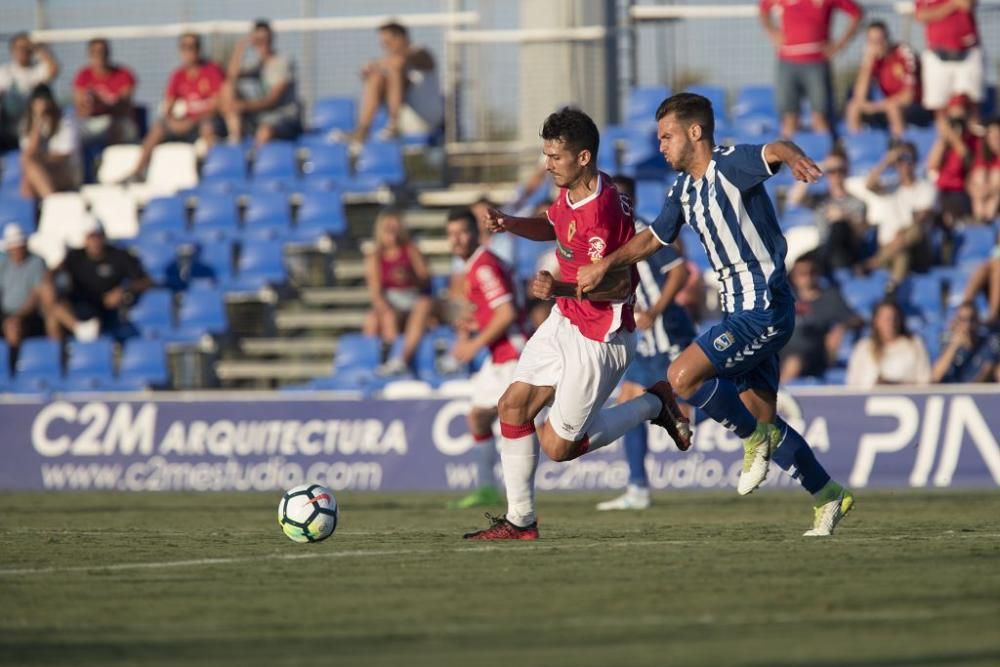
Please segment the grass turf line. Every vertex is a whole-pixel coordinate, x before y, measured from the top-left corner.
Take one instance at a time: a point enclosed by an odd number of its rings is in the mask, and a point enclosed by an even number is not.
[[[807,497],[796,493],[763,493],[741,499],[732,494],[675,493],[658,495],[653,509],[642,513],[596,513],[594,495],[544,495],[540,501],[541,542],[472,544],[459,540],[460,533],[486,524],[479,511],[446,512],[440,494],[340,494],[342,521],[334,538],[317,545],[296,545],[284,538],[276,522],[277,494],[0,494],[0,665],[295,665],[311,659],[343,665],[664,665],[992,665],[1000,663],[1000,493],[859,493],[859,506],[832,540],[801,539],[812,518]]]

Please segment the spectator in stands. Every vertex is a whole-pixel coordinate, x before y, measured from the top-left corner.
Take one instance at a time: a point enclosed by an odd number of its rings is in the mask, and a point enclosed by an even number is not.
[[[15,223],[8,223],[3,230],[3,248],[5,252],[0,255],[0,309],[2,316],[3,336],[10,348],[17,349],[25,338],[48,334],[51,338],[58,339],[60,335],[59,327],[52,315],[52,308],[55,302],[54,289],[43,260],[29,253],[26,246],[26,239],[20,227]]]
[[[927,157],[927,168],[930,175],[935,178],[939,194],[939,208],[941,212],[941,220],[948,230],[952,230],[958,222],[963,221],[972,214],[971,199],[967,191],[967,183],[978,146],[978,140],[969,128],[968,99],[964,96],[957,96],[950,101],[946,111],[947,122],[939,126],[937,137]]]
[[[145,170],[155,147],[163,141],[176,141],[193,142],[200,139],[207,145],[213,144],[224,129],[219,113],[219,98],[226,76],[218,65],[201,57],[201,38],[195,33],[184,33],[179,40],[179,48],[182,65],[172,73],[165,92],[162,117],[151,127],[143,143],[141,156],[132,177],[137,180]]]
[[[230,58],[222,101],[222,108],[229,142],[239,143],[244,134],[252,135],[257,146],[275,139],[295,139],[301,131],[301,111],[297,98],[294,62],[290,57],[276,53],[274,46],[274,34],[267,20],[258,20],[248,36],[238,40]],[[252,46],[258,60],[248,68],[243,68],[243,59],[248,45]]]
[[[875,196],[868,203],[869,222],[877,227],[878,251],[874,257],[867,261],[867,269],[886,267],[890,269],[892,286],[898,285],[913,268],[922,268],[929,264],[929,253],[928,235],[933,222],[937,204],[937,190],[928,180],[918,178],[916,170],[917,150],[913,143],[902,143],[889,150],[886,155],[872,170],[866,179],[866,189]],[[889,166],[894,166],[899,182],[894,186],[887,186],[882,181],[882,175]]]
[[[58,75],[59,65],[47,47],[41,44],[34,44],[27,33],[21,32],[10,38],[9,45],[12,61],[0,66],[0,153],[18,146],[21,120],[28,106],[28,100],[33,90],[40,84],[50,84]]]
[[[801,376],[822,377],[831,362],[835,359],[845,333],[861,326],[862,322],[846,303],[839,289],[822,281],[819,259],[812,253],[807,253],[796,260],[790,272],[790,278],[795,294],[796,321],[793,334],[782,353],[781,376],[782,383]]]
[[[790,190],[787,197],[787,204],[807,207],[815,210],[816,226],[820,233],[823,271],[839,268],[852,268],[861,261],[864,241],[869,229],[866,219],[866,207],[864,202],[847,191],[846,184],[849,165],[846,153],[841,148],[834,148],[821,165],[829,191],[810,197],[808,183],[798,181]]]
[[[990,223],[1000,214],[1000,117],[995,117],[987,123],[984,137],[979,143],[974,157],[972,170],[968,183],[968,190],[972,204],[972,213],[975,220],[981,223]]]
[[[948,340],[940,356],[933,365],[932,378],[934,383],[952,383],[987,382],[993,379],[995,369],[1000,359],[1000,337],[984,329],[979,319],[976,305],[971,302],[964,302],[959,306],[951,323]]]
[[[975,303],[980,294],[984,295],[987,305],[987,311],[985,315],[985,321],[995,328],[1000,329],[1000,239],[992,250],[992,257],[976,268],[970,276],[964,291],[963,301]]]
[[[400,134],[431,133],[439,129],[443,122],[444,104],[433,56],[426,48],[413,46],[407,29],[399,23],[391,22],[378,27],[378,37],[384,56],[369,62],[360,71],[364,83],[357,127],[352,136],[352,140],[359,143],[367,138],[377,111],[384,103],[388,114],[388,123],[380,133],[380,138],[392,138]]]
[[[137,84],[135,76],[129,68],[110,61],[111,49],[107,39],[95,38],[87,43],[88,66],[81,68],[74,78],[74,103],[77,117],[81,122],[82,143],[104,145],[136,141],[137,135],[132,98]]]
[[[897,303],[888,300],[877,304],[873,315],[871,336],[860,340],[853,350],[849,360],[845,384],[857,388],[870,388],[876,385],[895,384],[927,384],[931,379],[931,368],[927,352],[923,342],[919,336],[911,335],[906,329],[903,311]]]
[[[395,209],[384,209],[376,219],[372,251],[365,256],[365,278],[373,306],[366,317],[363,330],[366,335],[380,335],[385,345],[391,346],[403,331],[404,341],[400,355],[389,358],[378,370],[379,375],[397,375],[407,372],[421,338],[427,329],[434,302],[429,295],[430,273],[425,259],[409,236],[401,212]]]
[[[812,130],[818,132],[831,132],[835,112],[830,59],[843,50],[859,30],[863,10],[854,0],[814,0],[810,1],[782,0],[759,0],[759,15],[761,23],[778,51],[777,92],[778,111],[782,114],[782,135],[787,138],[797,132],[802,98],[808,98],[812,111]],[[831,41],[830,31],[834,9],[842,10],[851,17],[849,26],[839,39]],[[772,21],[771,12],[776,6],[781,8],[781,28]]]
[[[916,54],[907,44],[891,42],[887,25],[882,21],[874,21],[868,24],[864,54],[846,110],[846,121],[849,132],[860,131],[863,122],[871,126],[888,127],[893,138],[901,139],[907,124],[927,125],[930,121],[930,115],[921,105],[921,89],[919,67]],[[868,99],[873,80],[877,85],[882,97],[878,99]]]
[[[974,12],[976,0],[916,0],[914,13],[916,20],[925,24],[925,48],[921,58],[923,105],[926,109],[933,111],[939,128],[946,122],[945,108],[949,100],[958,95],[965,95],[978,104],[983,99],[984,83],[984,59],[979,44],[979,38]],[[978,108],[973,108],[972,120],[974,124],[978,124]]]
[[[21,194],[26,197],[45,197],[55,192],[78,189],[82,181],[82,167],[80,134],[75,118],[63,113],[48,85],[40,84],[32,91],[21,137],[21,155],[22,171]]]
[[[84,248],[70,249],[57,272],[68,279],[69,288],[65,299],[70,311],[60,318],[62,325],[76,332],[77,338],[88,337],[91,332],[96,336],[96,332],[113,333],[121,323],[119,316],[121,309],[129,307],[141,293],[150,287],[152,283],[138,259],[123,249],[107,244],[102,227],[93,217],[84,231]],[[81,323],[85,333],[81,336]]]

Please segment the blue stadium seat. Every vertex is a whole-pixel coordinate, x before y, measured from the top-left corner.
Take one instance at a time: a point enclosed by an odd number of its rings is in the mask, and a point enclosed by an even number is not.
[[[192,278],[209,278],[217,284],[231,281],[233,276],[233,243],[229,241],[218,242],[199,245],[192,257],[193,265],[198,268],[198,272],[192,271]]]
[[[637,217],[648,224],[652,222],[658,215],[663,205],[668,187],[663,180],[656,180],[641,180],[636,182],[636,193],[635,212]]]
[[[405,175],[401,145],[397,142],[391,141],[369,141],[363,147],[356,164],[356,173],[351,185],[351,190],[364,191],[371,191],[383,186],[393,186],[402,183],[405,179]]]
[[[625,149],[621,161],[621,168],[622,172],[637,179],[664,179],[670,174],[670,169],[659,150],[657,136],[654,128],[650,126],[633,126],[628,129],[625,139]]]
[[[816,218],[815,211],[806,207],[788,206],[780,217],[780,225],[783,231],[800,226],[810,226],[815,224]]]
[[[464,364],[458,365],[457,370],[450,372],[442,372],[441,361],[447,357],[456,340],[456,334],[451,327],[444,326],[433,329],[423,336],[414,356],[413,360],[417,378],[437,387],[441,382],[447,379],[468,375],[468,367]]]
[[[238,233],[238,218],[236,198],[229,194],[206,194],[199,197],[193,219],[193,231],[196,238],[213,241],[234,236]]]
[[[99,339],[91,342],[70,341],[68,345],[68,357],[66,373],[67,379],[84,380],[93,380],[99,383],[103,381],[110,381],[113,377],[113,349],[112,342],[107,339]]]
[[[154,288],[146,291],[141,295],[137,303],[129,310],[128,317],[129,321],[144,338],[154,338],[164,335],[173,328],[173,295],[170,290],[161,288]]]
[[[827,156],[833,146],[831,137],[829,133],[818,133],[802,131],[794,134],[793,140],[803,151],[803,152],[814,160],[818,162]],[[781,171],[790,171],[786,169]]]
[[[19,150],[13,150],[4,154],[0,163],[0,190],[18,191],[20,184],[22,171],[21,166],[21,154]]]
[[[228,327],[228,323],[222,290],[206,287],[185,291],[178,315],[178,325],[171,337],[174,340],[195,341],[206,333],[215,335],[224,333]]]
[[[327,97],[319,99],[314,103],[310,120],[310,129],[325,133],[332,130],[349,131],[353,130],[356,124],[356,104],[353,97]]]
[[[140,217],[140,237],[147,236],[155,236],[171,238],[178,238],[187,234],[187,214],[186,207],[183,197],[175,196],[153,198],[146,202]]]
[[[303,171],[307,179],[311,180],[320,178],[332,180],[336,184],[346,185],[350,179],[350,161],[347,145],[342,143],[335,143],[331,144],[310,146],[308,159],[303,163]]]
[[[732,110],[732,116],[739,117],[754,114],[764,114],[777,117],[776,99],[774,85],[749,85],[741,88],[738,92]]]
[[[912,143],[916,146],[918,154],[918,163],[923,161],[930,151],[936,139],[937,132],[933,126],[929,127],[919,127],[909,126],[904,133],[904,140]]]
[[[254,180],[273,179],[281,179],[292,180],[298,178],[298,172],[296,156],[296,147],[294,143],[287,141],[273,141],[259,147],[256,153],[252,171]]]
[[[224,183],[236,183],[245,182],[247,178],[247,164],[245,151],[242,146],[238,146],[217,144],[208,151],[203,164],[200,179],[200,184]]]
[[[23,341],[20,348],[16,364],[16,381],[23,386],[30,385],[42,387],[57,384],[61,377],[61,354],[59,344],[52,340],[36,338]]]
[[[288,234],[291,226],[291,213],[288,195],[278,192],[256,192],[251,197],[244,218],[244,229],[246,237],[258,239],[269,239],[280,238]]]
[[[867,129],[856,133],[845,133],[842,138],[847,155],[852,167],[863,164],[873,164],[879,161],[887,151],[889,135],[881,130]]]
[[[10,383],[10,352],[9,347],[4,340],[0,340],[0,392]]]
[[[146,386],[159,387],[166,386],[169,382],[166,348],[163,341],[157,340],[131,339],[125,343],[121,360],[118,377],[120,381],[138,383]]]
[[[718,119],[728,119],[728,111],[726,99],[726,92],[724,88],[720,86],[705,84],[697,84],[688,87],[686,92],[697,94],[709,99],[712,105],[715,117]]]
[[[325,234],[336,235],[344,235],[347,231],[347,223],[340,192],[307,191],[302,194],[297,216],[297,224],[292,236],[298,240],[306,240],[311,241]]]
[[[380,363],[382,347],[382,340],[376,336],[369,336],[358,333],[350,333],[342,335],[338,338],[336,352],[334,356],[334,371],[340,371],[357,368],[372,370]]]
[[[997,231],[992,225],[970,225],[959,231],[958,236],[958,247],[956,257],[956,264],[960,265],[973,262],[979,262],[989,258],[997,239]]]
[[[172,264],[176,263],[177,257],[175,245],[162,239],[149,236],[139,238],[132,246],[132,251],[139,259],[143,267],[155,284],[162,285],[166,284],[169,270]]]
[[[12,222],[18,224],[27,237],[35,231],[35,204],[34,200],[23,198],[14,194],[0,196],[0,232],[5,224]]]
[[[660,104],[672,93],[670,87],[662,85],[652,85],[633,88],[629,95],[626,112],[626,124],[655,124],[655,113]]]
[[[287,282],[287,269],[284,262],[282,245],[264,240],[249,240],[243,243],[239,258],[237,275],[234,280],[223,285],[227,292],[236,292],[255,291],[267,285],[279,285]]]

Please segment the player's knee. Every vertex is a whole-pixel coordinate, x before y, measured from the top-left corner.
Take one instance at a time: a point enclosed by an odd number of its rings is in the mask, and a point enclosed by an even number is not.
[[[674,363],[668,368],[667,379],[676,394],[687,397],[696,390],[696,387],[692,387],[689,379],[691,375],[681,364]]]
[[[523,406],[523,402],[517,400],[516,396],[512,396],[509,389],[501,397],[498,402],[498,412],[500,420],[505,423],[517,425],[525,422],[525,414]]]
[[[555,462],[564,462],[569,461],[580,455],[575,452],[575,443],[561,438],[548,430],[540,439],[541,448],[550,459]]]

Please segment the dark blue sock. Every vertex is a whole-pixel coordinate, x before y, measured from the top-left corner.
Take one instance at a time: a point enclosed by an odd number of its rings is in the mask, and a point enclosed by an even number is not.
[[[743,439],[749,437],[756,429],[757,421],[740,399],[736,386],[729,380],[718,378],[712,378],[704,383],[694,394],[687,399],[689,403],[703,410],[706,414]]]
[[[645,488],[649,486],[645,466],[645,459],[648,449],[648,437],[646,425],[644,423],[627,431],[624,436],[624,444],[627,462],[629,467],[629,484]]]
[[[775,422],[781,433],[781,439],[778,447],[772,455],[772,460],[799,482],[804,489],[811,493],[815,493],[822,489],[830,479],[829,475],[818,461],[809,445],[800,434],[779,417]]]

